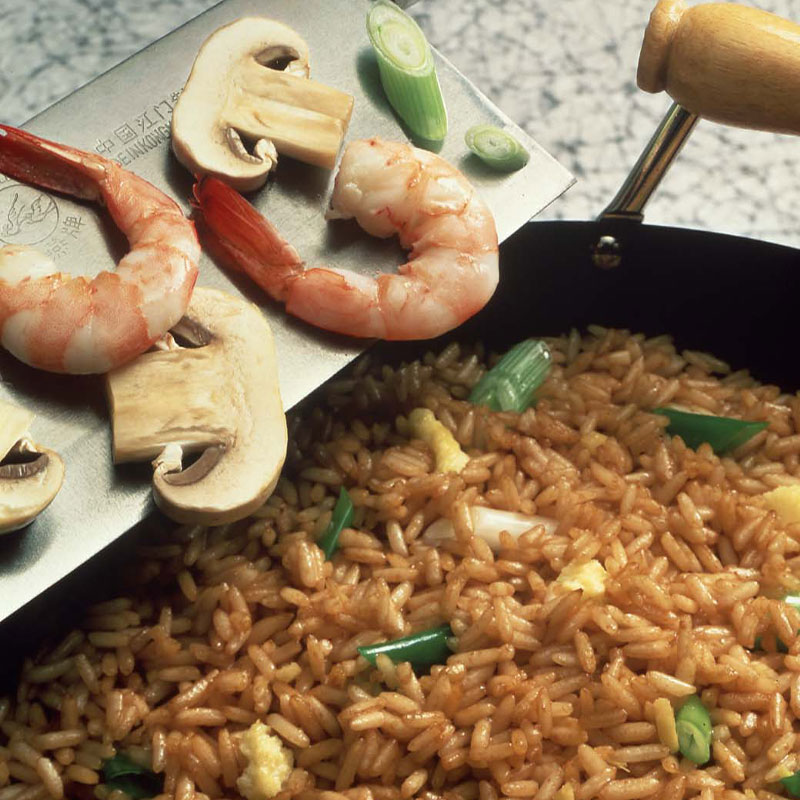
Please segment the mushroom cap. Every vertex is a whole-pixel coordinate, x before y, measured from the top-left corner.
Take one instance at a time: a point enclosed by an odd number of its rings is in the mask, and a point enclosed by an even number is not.
[[[64,462],[54,451],[31,444],[26,439],[10,451],[9,458],[0,463],[0,534],[8,533],[27,526],[49,505],[58,493],[63,483],[65,471]]]
[[[257,73],[259,65],[266,69],[272,61],[291,58],[290,73],[308,77],[310,66],[308,45],[293,29],[277,21],[261,17],[244,17],[215,31],[205,42],[198,53],[188,80],[174,110],[172,120],[172,146],[177,159],[195,174],[212,174],[224,179],[239,191],[253,190],[263,185],[277,157],[273,150],[256,147],[253,155],[237,151],[238,132],[232,140],[233,121],[225,118],[245,92],[238,77],[248,72]]]
[[[280,395],[276,355],[271,330],[262,312],[253,304],[220,291],[196,288],[186,316],[173,332],[190,346],[146,353],[107,376],[107,388],[113,418],[114,462],[156,459],[153,486],[155,503],[171,518],[182,523],[219,525],[243,519],[264,503],[274,489],[287,452],[287,428]],[[197,461],[184,469],[182,464],[183,453],[198,454]]]

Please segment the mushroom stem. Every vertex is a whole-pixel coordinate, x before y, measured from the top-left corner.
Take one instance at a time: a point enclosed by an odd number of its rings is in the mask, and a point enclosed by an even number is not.
[[[228,382],[227,365],[217,357],[216,353],[204,347],[190,349],[178,347],[170,350],[160,350],[146,354],[146,369],[120,369],[113,373],[113,380],[109,382],[111,408],[113,416],[113,457],[115,463],[151,460],[161,455],[168,445],[178,445],[184,453],[200,452],[211,446],[230,445],[235,437],[236,426],[224,401],[224,391]]]
[[[221,123],[251,139],[266,139],[272,142],[277,152],[320,167],[332,170],[352,113],[353,98],[349,95],[319,82],[289,73],[267,69],[253,61],[242,66],[237,91],[230,93],[228,103],[221,116]]]
[[[288,71],[265,69],[255,62],[249,62],[244,65],[240,75],[240,85],[242,93],[252,102],[271,101],[324,116],[346,125],[350,119],[353,106],[353,96],[310,78],[301,76]]]
[[[252,304],[215,290],[196,288],[186,316],[172,331],[177,342],[174,348],[151,351],[107,375],[107,390],[113,421],[113,454],[115,462],[154,460],[153,490],[156,503],[173,520],[183,523],[218,525],[242,519],[264,503],[274,489],[286,454],[287,430],[279,390],[276,356],[271,331],[263,313]],[[200,454],[191,465],[184,458],[190,454]]]

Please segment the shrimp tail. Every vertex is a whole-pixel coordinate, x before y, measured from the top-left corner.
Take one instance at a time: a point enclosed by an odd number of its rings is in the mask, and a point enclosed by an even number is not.
[[[280,234],[275,227],[235,190],[214,176],[204,176],[194,185],[194,206],[200,217],[199,229],[205,245],[224,266],[244,272],[275,300],[282,302],[286,299],[289,287],[293,280],[304,271],[303,263],[295,249]]]
[[[26,131],[0,124],[0,172],[16,180],[93,201],[101,200],[101,194],[98,188],[98,179],[102,177],[107,163],[103,158],[37,137]]]

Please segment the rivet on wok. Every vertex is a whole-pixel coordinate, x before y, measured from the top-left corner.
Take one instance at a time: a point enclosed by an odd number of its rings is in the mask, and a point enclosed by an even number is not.
[[[601,269],[614,269],[620,265],[622,258],[620,245],[616,238],[610,235],[602,235],[592,249],[592,261],[595,266]]]

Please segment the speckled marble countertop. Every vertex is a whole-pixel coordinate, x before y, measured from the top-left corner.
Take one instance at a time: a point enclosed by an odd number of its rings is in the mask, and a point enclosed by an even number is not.
[[[579,183],[544,212],[543,218],[585,218],[597,214],[613,195],[667,108],[668,97],[640,94],[634,84],[639,45],[654,0],[423,0],[411,9],[432,42],[491,98],[577,176]],[[17,125],[213,4],[211,0],[31,0],[24,4],[0,0],[0,119]],[[649,221],[737,233],[800,246],[800,143],[789,137],[729,129],[702,122],[646,212]],[[797,16],[796,0],[760,0],[758,6],[786,17]]]

